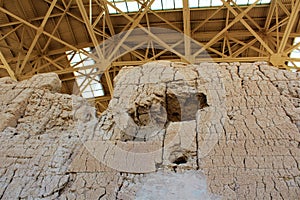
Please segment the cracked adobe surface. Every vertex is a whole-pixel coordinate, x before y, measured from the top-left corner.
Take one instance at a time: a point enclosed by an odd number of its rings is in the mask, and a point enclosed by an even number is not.
[[[131,199],[147,197],[168,190],[157,187],[147,191],[147,184],[157,185],[155,176],[159,175],[169,184],[170,192],[191,190],[184,189],[184,185],[190,187],[188,180],[198,181],[189,177],[199,177],[199,182],[207,185],[194,188],[202,198],[245,199],[297,199],[300,195],[300,74],[276,69],[263,63],[227,64],[203,63],[195,66],[166,62],[152,62],[139,67],[129,67],[122,70],[115,80],[115,92],[108,109],[99,119],[95,117],[94,110],[78,97],[59,94],[60,81],[55,74],[44,74],[35,76],[31,79],[17,83],[7,78],[0,79],[0,105],[1,109],[0,138],[1,145],[0,164],[0,199],[7,199],[109,199]],[[176,174],[182,174],[182,181],[176,182]],[[192,195],[185,198],[192,199]]]

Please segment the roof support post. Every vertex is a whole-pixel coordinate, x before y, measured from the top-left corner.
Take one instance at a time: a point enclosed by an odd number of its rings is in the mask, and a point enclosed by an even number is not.
[[[190,19],[190,15],[189,0],[183,0],[183,16],[184,34],[184,39],[185,57],[190,59],[187,60],[192,60],[191,57],[191,30]]]
[[[3,65],[3,66],[7,71],[10,76],[13,80],[17,80],[13,71],[7,62],[4,56],[0,50],[0,59]]]

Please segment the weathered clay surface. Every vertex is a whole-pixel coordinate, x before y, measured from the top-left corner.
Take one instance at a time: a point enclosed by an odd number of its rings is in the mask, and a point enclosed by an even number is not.
[[[115,80],[115,92],[107,110],[99,119],[95,115],[94,109],[81,98],[57,93],[60,87],[60,82],[56,74],[38,75],[29,80],[17,83],[7,78],[0,79],[0,121],[0,140],[1,144],[0,165],[0,199],[7,199],[143,199],[174,199],[174,195],[181,199],[297,199],[300,195],[300,74],[279,70],[262,63],[246,64],[232,63],[189,65],[166,62],[152,62],[139,67],[129,67],[122,70]]]

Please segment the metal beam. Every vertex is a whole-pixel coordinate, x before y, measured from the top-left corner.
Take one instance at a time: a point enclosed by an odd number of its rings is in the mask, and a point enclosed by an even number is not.
[[[259,31],[263,30],[262,29],[258,23],[251,17],[247,14],[245,14],[245,16],[258,30]],[[230,2],[241,12],[243,12],[243,10],[239,7],[241,6],[237,5],[237,3],[233,1]]]
[[[283,55],[286,55],[290,53],[294,50],[299,48],[300,46],[300,42],[292,46],[284,51]]]
[[[42,22],[40,26],[36,31],[36,34],[26,55],[24,59],[20,68],[21,69],[16,69],[17,75],[20,75],[22,72],[29,58],[31,53],[32,53],[33,49],[37,43],[40,36],[43,32],[45,26],[53,9],[54,9],[55,3],[56,5],[57,0],[53,0]]]
[[[100,63],[102,60],[103,65],[101,70],[105,70],[104,73],[109,89],[111,95],[113,95],[113,87],[111,79],[108,71],[110,63],[118,50],[123,44],[123,43],[130,34],[135,27],[137,26],[144,15],[150,7],[154,0],[149,1],[147,5],[144,9],[142,13],[135,19],[130,28],[122,38],[109,56],[108,58],[105,58],[98,44],[98,42],[94,33],[92,25],[88,22],[88,18],[83,4],[81,0],[76,0],[83,18],[87,27],[89,33],[96,49],[97,54],[100,56]],[[87,82],[86,86],[89,84]],[[85,88],[81,89],[84,90]]]
[[[257,39],[255,38],[253,39],[249,42],[246,44],[245,42],[243,47],[238,49],[237,51],[232,54],[232,57],[236,57],[244,51],[254,44],[255,44],[256,41],[257,43]]]
[[[99,46],[99,41],[98,41],[89,18],[86,11],[83,3],[82,0],[76,0],[78,6],[84,22],[87,29],[90,37],[92,41],[98,55],[100,60],[104,60],[105,59],[103,55],[103,53]]]
[[[221,57],[226,57],[225,54],[225,50],[226,44],[229,48],[230,47],[227,35],[228,33],[228,31],[226,31],[226,34],[223,39],[222,54],[224,55]],[[229,22],[230,11],[227,9],[226,12],[226,16],[225,27],[228,26]],[[230,52],[231,54],[231,51]]]
[[[59,18],[59,19],[56,24],[51,33],[51,35],[55,35],[54,34],[57,30],[59,26],[64,18],[70,7],[73,0],[70,0],[67,6],[62,14]],[[52,38],[48,38],[48,39],[42,50],[42,52],[46,51],[46,50],[48,47],[50,43]]]
[[[240,22],[250,31],[248,32],[251,32],[256,38],[264,47],[271,55],[275,53],[272,50],[264,41],[255,30],[253,30],[249,24],[242,18],[240,18]],[[236,17],[243,13],[245,14],[243,15],[247,14],[243,12],[247,11],[246,10],[242,12],[239,14],[231,7],[229,3],[224,0],[221,0],[224,4]],[[257,4],[256,3],[259,1],[257,0],[251,5]],[[231,1],[233,0],[229,0]]]
[[[22,24],[20,24],[14,28],[0,38],[0,42],[1,41],[3,40],[11,34],[15,32],[16,30],[17,32],[17,28],[18,30],[21,26],[22,28]]]
[[[70,49],[80,52],[81,52],[89,57],[93,58],[93,59],[97,60],[98,58],[92,54],[90,54],[68,43],[60,39],[49,33],[44,30],[43,29],[42,33],[56,41],[64,45]],[[9,15],[14,18],[23,23],[27,26],[36,30],[40,29],[39,28],[27,21],[5,9],[1,7],[0,6],[0,11],[5,13]]]
[[[51,58],[51,62],[48,61],[47,62],[47,63],[41,65],[37,68],[33,70],[27,74],[25,74],[25,76],[30,74],[34,74],[39,71],[45,68],[50,66],[52,63],[52,62],[55,63],[56,63],[63,58],[67,59],[66,58],[66,55],[64,54],[58,57],[53,60]],[[61,68],[62,68],[61,70],[67,69],[59,65],[59,68],[57,65],[56,67],[60,69]]]
[[[15,21],[13,22],[9,22],[1,24],[0,23],[0,28],[4,28],[6,27],[18,25],[22,24],[23,23],[19,21]],[[27,20],[32,23],[33,22],[39,21],[44,19],[44,15],[43,17],[37,17],[29,19]],[[61,16],[61,13],[57,13],[55,14],[51,14],[49,17],[49,18],[53,18]]]
[[[183,0],[183,21],[184,33],[184,37],[185,55],[186,57],[192,59],[190,58],[191,54],[191,32],[190,17],[189,0]]]
[[[205,24],[213,17],[220,11],[224,8],[224,5],[221,6],[213,13],[202,22],[192,30],[192,33],[194,33]]]
[[[150,31],[144,27],[140,24],[138,24],[138,27],[150,36],[153,40],[166,49],[180,57],[184,60],[185,60],[185,56],[175,50],[154,34]],[[127,19],[132,22],[134,22],[134,19],[129,16],[125,13],[121,11],[118,7],[114,6],[112,3],[107,1],[108,4],[119,12]]]
[[[249,48],[259,53],[260,53],[265,56],[268,56],[267,52],[264,51],[260,49],[253,46],[248,46]],[[237,44],[239,44],[243,46],[247,46],[247,45],[246,43],[239,40],[235,38],[231,37],[229,37],[230,39],[231,40]]]
[[[51,59],[46,56],[43,56],[41,57],[50,63],[57,68],[61,70],[65,69],[63,67],[59,65]]]
[[[175,27],[174,23],[171,22],[162,17],[157,13],[151,10],[148,11],[153,14],[158,18],[163,21],[170,26],[170,27],[179,32],[182,32],[182,30],[176,26]]]
[[[132,24],[129,29],[121,39],[118,43],[111,55],[108,58],[108,60],[111,60],[115,54],[118,50],[119,46],[120,48],[121,46],[127,38],[130,35],[134,28],[138,26],[139,24],[139,23],[143,17],[150,8],[152,4],[155,1],[153,0],[149,0],[143,11],[135,20],[131,21],[132,23]]]
[[[294,25],[296,20],[299,13],[300,7],[300,1],[298,0],[295,4],[293,8],[292,9],[291,15],[290,15],[288,23],[286,28],[278,50],[277,53],[283,53],[284,49],[286,46],[289,36]]]
[[[4,56],[0,50],[0,59],[3,65],[3,66],[7,71],[9,75],[13,80],[17,80],[13,71],[7,62]]]
[[[72,17],[72,18],[77,20],[78,21],[82,23],[85,23],[81,18],[74,14],[70,12],[67,12],[68,16]],[[57,9],[63,12],[64,12],[65,9],[63,8],[58,4],[54,7]],[[101,29],[100,31],[96,26],[95,29],[96,30],[100,33],[102,33]],[[50,3],[51,3],[51,0],[44,0],[45,2]],[[107,39],[109,36],[104,34],[103,37],[104,35]],[[72,5],[71,8],[73,8]]]
[[[274,11],[275,11],[275,7],[277,0],[271,0],[270,6],[269,7],[268,14],[266,19],[264,28],[266,32],[269,28],[272,20],[272,19]]]
[[[103,8],[104,6],[105,18],[105,22],[106,22],[110,32],[111,36],[115,35],[115,32],[111,19],[107,5],[105,2],[106,1],[101,1],[102,3]],[[138,52],[132,51],[131,54],[140,59],[142,59]],[[131,48],[129,47],[128,47],[124,44],[123,43],[122,47],[127,50]],[[97,2],[99,1],[97,0],[96,0]],[[150,11],[149,9],[148,11]]]
[[[115,35],[114,27],[113,26],[110,16],[109,11],[107,5],[108,4],[104,2],[106,1],[101,1],[104,8],[105,18],[105,20],[109,29],[111,35]]]
[[[281,8],[286,14],[287,16],[291,16],[289,15],[291,14],[282,2],[282,0],[278,0],[276,1]],[[294,6],[293,4],[292,8]]]
[[[282,27],[288,23],[288,21],[289,17],[287,17],[285,18],[280,21],[278,21],[278,23],[273,26],[269,28],[265,34],[267,34],[267,35],[276,30],[276,29],[280,29],[278,28]]]
[[[194,54],[195,57],[205,50],[220,39],[223,34],[231,27],[236,23],[242,19],[246,13],[250,11],[258,2],[260,0],[256,0],[255,2],[248,7],[244,11],[237,15],[236,16],[234,20],[230,23],[223,29],[217,34],[207,43],[198,51],[195,53]],[[227,6],[226,7],[233,9],[228,3],[223,0],[222,0],[223,4]]]

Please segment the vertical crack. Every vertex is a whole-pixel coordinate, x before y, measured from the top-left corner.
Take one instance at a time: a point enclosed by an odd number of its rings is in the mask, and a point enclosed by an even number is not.
[[[0,195],[0,199],[2,199],[7,189],[12,182],[14,177],[17,170],[18,169],[14,169],[13,173],[11,177],[11,178],[3,191],[4,192]]]

